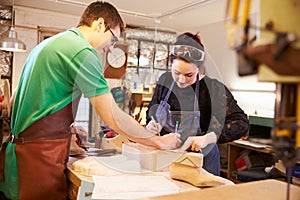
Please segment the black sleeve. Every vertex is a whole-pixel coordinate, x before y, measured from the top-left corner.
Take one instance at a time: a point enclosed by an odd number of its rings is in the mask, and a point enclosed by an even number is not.
[[[226,100],[226,114],[224,124],[221,135],[218,139],[218,143],[224,143],[239,139],[246,134],[249,128],[249,121],[247,116],[242,109],[238,106],[237,102],[234,98],[230,91],[225,86]]]
[[[207,132],[211,132],[211,131],[215,132],[218,138],[218,143],[224,143],[233,141],[240,138],[246,134],[249,128],[249,123],[247,115],[244,112],[239,106],[234,98],[234,97],[227,87],[223,84],[215,79],[211,79],[206,76],[205,82],[209,91],[211,102],[211,116]]]

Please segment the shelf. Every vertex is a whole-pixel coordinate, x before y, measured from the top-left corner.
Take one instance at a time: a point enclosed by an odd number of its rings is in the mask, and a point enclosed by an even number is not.
[[[253,150],[258,152],[267,153],[273,153],[274,151],[272,147],[273,146],[268,145],[260,144],[247,141],[239,140],[229,143],[238,147],[245,148],[246,148],[250,150]]]
[[[1,79],[11,79],[11,77],[10,76],[2,75],[1,74]]]
[[[134,109],[134,116],[139,116],[138,119],[135,120],[139,121],[140,119],[140,124],[144,126],[146,125],[146,112],[148,105],[150,102],[152,98],[153,93],[132,93],[131,100],[133,100],[135,103],[136,107]]]
[[[221,168],[220,172],[221,170],[221,173],[226,173],[227,175],[228,171],[227,168]]]
[[[227,178],[228,174],[228,172],[227,168],[221,168],[220,171],[220,176],[226,178]]]
[[[240,157],[242,152],[247,150],[256,152],[261,153],[262,153],[262,155],[266,154],[270,154],[272,157],[274,152],[272,147],[264,148],[259,148],[252,146],[251,147],[251,143],[247,144],[248,143],[242,144],[234,141],[229,143],[228,144],[227,160],[228,159],[227,165],[227,169],[221,169],[221,172],[226,173],[226,178],[236,183],[237,183],[241,182],[237,180],[236,176],[238,171],[237,171],[235,163],[236,159]]]

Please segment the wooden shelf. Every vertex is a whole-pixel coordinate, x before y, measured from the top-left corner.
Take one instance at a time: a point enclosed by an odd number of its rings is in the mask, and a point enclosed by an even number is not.
[[[242,151],[247,150],[258,152],[265,154],[273,154],[273,152],[274,152],[272,148],[256,148],[248,145],[240,144],[236,142],[231,142],[229,143],[228,144],[228,148],[227,157],[228,155],[227,169],[221,169],[221,173],[226,174],[226,178],[236,183],[240,183],[239,182],[236,177],[237,173],[235,162],[238,157],[240,157]]]
[[[146,111],[148,108],[148,106],[152,98],[153,93],[132,93],[131,99],[135,101],[136,106],[134,110],[134,116],[138,116],[136,120],[140,122],[141,125],[145,126],[146,124]],[[153,91],[152,89],[151,91]]]

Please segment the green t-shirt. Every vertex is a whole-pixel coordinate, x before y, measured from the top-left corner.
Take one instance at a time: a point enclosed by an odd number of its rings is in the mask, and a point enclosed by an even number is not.
[[[87,98],[101,94],[109,93],[109,88],[107,83],[103,76],[103,72],[99,57],[96,51],[82,35],[77,28],[73,28],[45,40],[34,48],[27,59],[23,69],[17,89],[11,119],[11,123],[12,133],[15,137],[33,123],[38,120],[61,109],[73,101],[77,97],[82,94]],[[0,183],[0,190],[5,192],[8,198],[17,199],[18,191],[18,182],[17,165],[15,153],[15,144],[9,143],[6,150],[5,170],[4,181]]]

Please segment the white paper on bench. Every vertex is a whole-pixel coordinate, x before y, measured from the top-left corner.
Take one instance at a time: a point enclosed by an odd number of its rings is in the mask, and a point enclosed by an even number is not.
[[[133,175],[125,175],[121,176],[93,176],[94,186],[93,194],[92,195],[92,199],[133,199],[149,197],[176,193],[180,193],[180,188],[174,183],[163,176]]]

